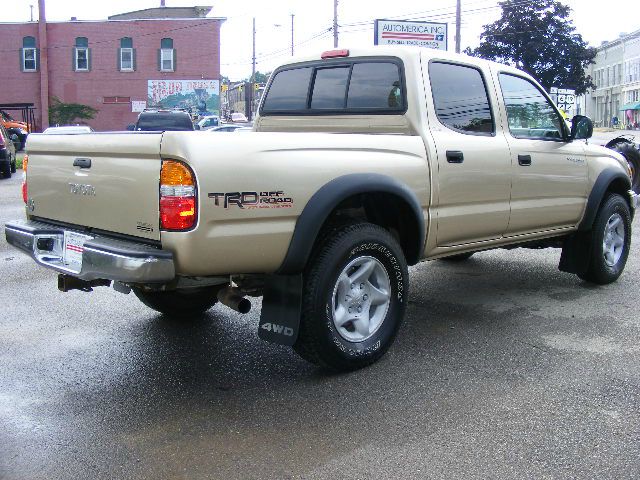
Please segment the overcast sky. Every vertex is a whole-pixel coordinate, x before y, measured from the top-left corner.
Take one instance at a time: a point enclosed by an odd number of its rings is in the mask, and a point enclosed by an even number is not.
[[[290,56],[291,26],[291,14],[295,14],[294,27],[294,46],[296,54],[312,53],[334,47],[331,29],[333,18],[333,0],[166,0],[166,6],[214,5],[209,17],[227,17],[221,31],[221,73],[235,80],[249,76],[251,72],[251,48],[252,17],[256,17],[256,30],[257,70],[264,72],[271,70]],[[373,44],[373,19],[386,18],[444,22],[449,23],[449,49],[454,49],[455,13],[455,0],[339,0],[340,46],[364,46]],[[578,31],[591,46],[598,46],[602,41],[616,39],[620,33],[640,30],[640,0],[563,0],[573,9],[572,18]],[[51,21],[65,21],[74,16],[81,20],[106,19],[109,15],[158,6],[161,0],[121,0],[91,1],[47,0],[47,18]],[[495,21],[501,13],[496,0],[462,0],[462,47],[477,45],[483,25]],[[34,18],[37,19],[37,0],[3,0],[4,5],[0,10],[0,22],[28,21],[30,17],[30,5],[34,5]]]

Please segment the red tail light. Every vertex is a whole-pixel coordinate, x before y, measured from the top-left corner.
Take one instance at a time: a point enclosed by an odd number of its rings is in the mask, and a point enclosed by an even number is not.
[[[22,194],[23,200],[25,204],[26,204],[28,200],[27,179],[27,171],[28,159],[28,155],[25,154],[23,160],[23,171]]]
[[[190,168],[181,162],[172,160],[163,160],[162,165],[160,183],[160,225],[163,230],[177,231],[190,229],[195,225],[197,216],[197,203],[195,178]]]

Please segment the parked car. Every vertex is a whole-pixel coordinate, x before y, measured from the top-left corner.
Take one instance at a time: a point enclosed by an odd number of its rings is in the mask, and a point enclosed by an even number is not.
[[[11,178],[12,173],[16,173],[16,145],[20,145],[20,142],[16,135],[11,136],[4,126],[0,125],[0,174],[7,178]]]
[[[248,128],[243,125],[239,124],[224,124],[210,129],[208,130],[211,132],[233,132],[239,129],[244,128]]]
[[[128,125],[127,130],[140,131],[191,131],[195,130],[191,117],[188,112],[181,110],[153,110],[149,109],[144,111],[139,114],[136,124]]]
[[[247,117],[242,113],[238,112],[233,112],[235,113],[232,113],[230,118],[232,123],[247,123],[248,121]]]
[[[210,116],[205,116],[200,119],[194,126],[196,130],[208,130],[215,127],[219,126],[220,122],[220,118],[216,115],[208,115]]]
[[[83,125],[70,125],[68,126],[61,126],[49,127],[42,132],[45,134],[76,134],[91,133],[95,131],[89,126]]]

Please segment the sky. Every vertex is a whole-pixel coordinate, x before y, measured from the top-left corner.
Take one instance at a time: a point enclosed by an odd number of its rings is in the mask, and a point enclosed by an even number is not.
[[[333,0],[165,0],[168,7],[202,5],[210,5],[214,7],[208,17],[226,17],[221,30],[221,73],[235,81],[251,75],[252,39],[252,18],[256,17],[256,41],[257,71],[267,72],[289,59],[291,52],[291,14],[294,14],[294,53],[304,55],[333,48]],[[449,23],[449,50],[454,49],[455,15],[456,0],[338,0],[339,47],[369,46],[373,44],[373,24],[375,19],[399,19]],[[591,46],[598,46],[604,41],[616,39],[623,32],[627,33],[640,29],[640,0],[561,0],[572,8],[572,19],[577,30]],[[105,19],[110,15],[159,6],[161,0],[119,0],[93,1],[46,0],[46,13],[48,21],[65,21],[74,16],[81,20],[94,20]],[[462,21],[461,40],[462,48],[477,46],[483,25],[496,21],[501,15],[497,0],[462,0]],[[34,19],[37,19],[38,0],[12,0],[10,8],[0,8],[0,22],[13,22],[30,21],[30,5],[34,6]]]

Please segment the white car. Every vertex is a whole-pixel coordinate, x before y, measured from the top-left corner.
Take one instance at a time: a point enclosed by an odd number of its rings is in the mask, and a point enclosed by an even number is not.
[[[215,115],[208,115],[210,116],[205,116],[200,119],[195,125],[195,130],[208,130],[215,127],[219,126],[220,122],[219,116]]]
[[[70,126],[61,126],[49,127],[42,132],[45,134],[76,134],[91,133],[95,131],[89,126],[83,125],[72,125]]]

